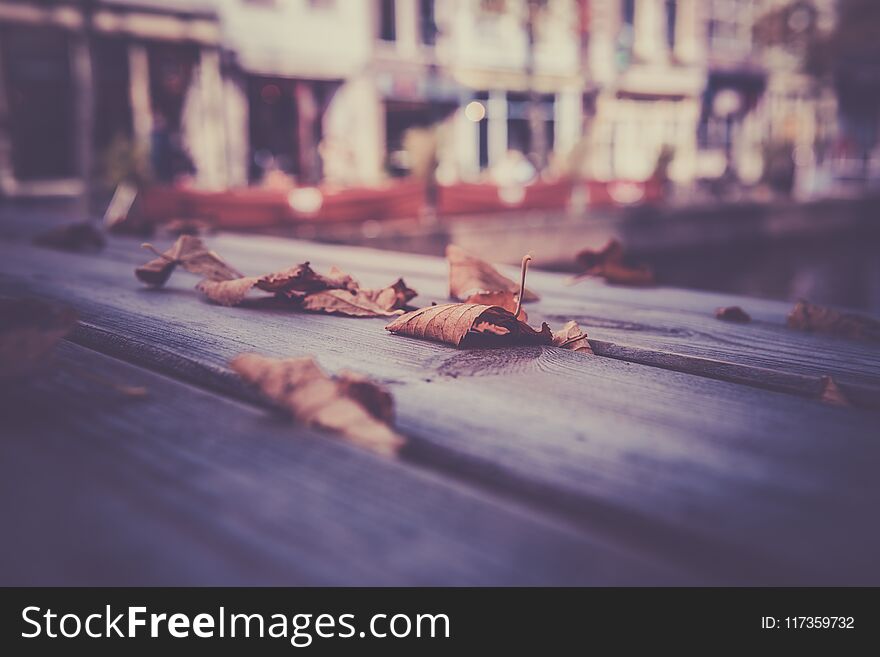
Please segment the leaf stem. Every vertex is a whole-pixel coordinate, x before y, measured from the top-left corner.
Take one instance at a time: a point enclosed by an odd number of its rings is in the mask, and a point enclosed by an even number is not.
[[[176,262],[176,260],[159,251],[150,243],[142,243],[141,247],[151,252],[156,255],[160,258],[164,259],[169,262]]]
[[[525,289],[525,281],[528,268],[528,263],[532,260],[531,255],[528,254],[523,257],[521,265],[521,275],[520,288],[516,308],[514,313],[514,317],[518,317],[520,313]]]

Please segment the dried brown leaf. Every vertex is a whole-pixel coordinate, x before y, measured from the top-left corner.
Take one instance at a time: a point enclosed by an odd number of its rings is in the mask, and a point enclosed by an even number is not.
[[[588,341],[588,336],[579,326],[576,322],[572,320],[563,325],[559,330],[553,332],[552,343],[554,346],[578,352],[593,354],[592,349]]]
[[[282,271],[261,276],[256,286],[265,291],[290,298],[305,296],[309,293],[334,289],[350,290],[354,291],[358,289],[358,284],[347,274],[332,266],[327,276],[319,274],[312,269],[309,261]]]
[[[715,317],[721,320],[740,323],[747,323],[751,321],[751,316],[738,306],[730,306],[726,307],[718,307],[715,312]]]
[[[870,317],[855,314],[843,313],[802,300],[797,302],[787,318],[787,324],[789,328],[821,333],[847,338],[874,341],[880,341],[880,321]]]
[[[106,245],[106,240],[102,232],[92,222],[83,222],[58,226],[43,233],[33,239],[36,244],[60,250],[75,252],[94,252],[101,251]]]
[[[222,305],[233,306],[242,303],[250,291],[255,288],[275,294],[278,299],[285,300],[294,307],[309,311],[360,317],[389,317],[402,313],[397,309],[417,294],[407,287],[402,279],[383,289],[360,289],[352,277],[333,266],[326,276],[316,273],[307,262],[286,270],[258,277],[244,277],[226,281],[202,281],[196,287],[212,301]]]
[[[581,272],[575,280],[588,276],[604,278],[608,283],[617,285],[636,286],[649,286],[655,283],[654,272],[648,266],[629,266],[624,263],[624,250],[622,245],[617,239],[611,239],[602,249],[584,249],[576,254],[575,261]]]
[[[231,362],[231,368],[247,381],[257,386],[263,394],[302,423],[339,434],[355,444],[387,456],[395,456],[406,440],[392,428],[393,412],[393,399],[387,391],[364,377],[349,373],[341,373],[336,377],[327,376],[312,358],[272,359],[253,354],[241,354]]]
[[[259,283],[260,277],[242,277],[231,280],[221,281],[204,280],[197,284],[196,289],[206,295],[208,299],[221,305],[230,306],[238,305],[243,302],[250,290]]]
[[[498,292],[486,292],[473,294],[465,300],[465,303],[499,306],[512,313],[515,312],[518,305],[518,294],[514,292],[504,291]],[[524,322],[528,320],[528,316],[524,310],[521,309],[516,318]]]
[[[55,346],[77,323],[77,313],[68,307],[56,305],[33,299],[0,299],[0,380],[24,376],[38,370],[45,361]]]
[[[596,249],[584,248],[575,255],[575,261],[581,271],[588,272],[594,268],[602,266],[610,262],[615,263],[622,263],[624,252],[622,244],[617,239],[611,239],[600,249]]]
[[[196,219],[189,218],[185,219],[174,219],[164,223],[160,227],[161,234],[177,237],[184,235],[199,236],[207,235],[214,232],[214,225],[207,221]]]
[[[165,284],[173,271],[178,265],[192,273],[204,276],[208,280],[217,281],[232,280],[244,276],[226,263],[215,253],[207,249],[199,238],[188,235],[183,235],[177,239],[170,248],[156,258],[137,268],[135,272],[137,277],[144,283],[154,286],[160,286]],[[144,247],[152,250],[152,246],[145,243]]]
[[[453,303],[426,307],[404,314],[385,327],[390,332],[410,337],[443,342],[459,347],[523,344],[551,344],[552,335],[548,326],[544,323],[540,331],[519,320],[509,311],[501,307],[481,304]]]
[[[359,291],[381,308],[387,311],[403,309],[406,307],[410,300],[417,296],[417,292],[407,286],[403,279],[399,279],[387,287],[379,289],[364,289]]]
[[[622,264],[612,263],[607,263],[601,267],[598,273],[607,282],[612,284],[638,287],[641,286],[650,286],[655,284],[655,279],[653,271],[647,266],[630,267]]]
[[[446,256],[449,263],[449,293],[451,298],[459,300],[466,299],[477,293],[506,291],[515,294],[519,293],[519,284],[503,275],[488,263],[468,253],[463,249],[454,245],[447,245]],[[523,302],[538,301],[539,296],[527,288],[523,295]]]
[[[379,305],[362,291],[352,291],[335,289],[311,293],[299,300],[299,305],[302,309],[310,311],[359,317],[388,317],[402,314],[402,310],[388,310]]]
[[[823,386],[819,397],[822,402],[832,405],[847,407],[851,407],[852,403],[850,401],[831,376],[827,376],[822,377]]]

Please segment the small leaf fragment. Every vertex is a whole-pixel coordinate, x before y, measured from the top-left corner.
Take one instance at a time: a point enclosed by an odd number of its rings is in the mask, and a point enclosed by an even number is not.
[[[746,323],[751,322],[751,316],[747,313],[739,306],[718,307],[715,312],[715,317],[720,320],[739,323]]]
[[[156,258],[139,267],[135,271],[137,277],[143,282],[152,286],[160,286],[165,284],[174,270],[178,265],[192,273],[204,276],[208,280],[216,281],[231,280],[244,276],[225,262],[215,253],[207,249],[199,238],[189,235],[181,235],[170,248]],[[156,251],[148,243],[143,247]]]
[[[324,373],[312,358],[273,359],[253,354],[241,354],[231,361],[231,368],[248,382],[257,386],[266,397],[301,423],[338,434],[355,444],[386,456],[395,456],[406,440],[392,428],[393,414],[393,399],[387,391],[365,377],[344,372],[333,378]]]
[[[832,405],[846,407],[854,406],[831,376],[822,376],[823,387],[819,397],[822,402]]]
[[[558,331],[553,332],[552,344],[557,347],[587,354],[594,354],[588,340],[588,336],[579,326],[576,321],[572,320],[563,325]]]
[[[799,300],[787,317],[787,324],[789,328],[812,332],[822,333],[846,338],[873,341],[880,341],[880,320],[858,314],[844,313],[803,300]]]
[[[449,266],[449,294],[452,299],[461,300],[466,299],[475,294],[497,292],[509,292],[517,295],[520,284],[498,272],[492,265],[470,254],[463,249],[455,245],[447,245],[446,255]],[[526,289],[523,295],[523,302],[538,301],[540,297],[530,290]]]
[[[649,286],[655,284],[655,277],[652,269],[646,266],[629,266],[624,263],[624,249],[621,243],[615,239],[610,239],[602,249],[584,249],[576,254],[575,261],[581,272],[574,280],[574,282],[588,276],[604,278],[606,282],[617,285],[636,286]]]
[[[417,296],[417,292],[407,286],[402,278],[398,278],[395,282],[385,288],[375,289],[366,289],[360,290],[363,294],[381,308],[387,311],[404,309],[411,300]]]

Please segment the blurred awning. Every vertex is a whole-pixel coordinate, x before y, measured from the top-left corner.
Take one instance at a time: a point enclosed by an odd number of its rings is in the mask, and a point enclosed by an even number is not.
[[[562,89],[577,87],[583,85],[583,79],[577,75],[572,75],[537,73],[530,78],[523,71],[503,69],[476,69],[458,68],[455,73],[457,82],[465,88],[476,90],[492,90],[529,91],[530,87],[540,93],[555,93]]]
[[[205,3],[167,2],[148,1],[131,4],[124,4],[118,0],[96,0],[92,5],[92,27],[96,32],[113,35],[121,35],[143,39],[183,41],[209,46],[220,45],[221,31],[217,14]],[[21,0],[6,0],[0,4],[0,23],[51,26],[71,30],[81,30],[85,24],[82,7],[76,3],[61,2],[55,3],[38,3]]]
[[[452,79],[438,71],[412,70],[405,71],[380,71],[375,74],[375,81],[379,94],[386,100],[421,103],[459,104],[460,100],[467,94],[467,90]]]

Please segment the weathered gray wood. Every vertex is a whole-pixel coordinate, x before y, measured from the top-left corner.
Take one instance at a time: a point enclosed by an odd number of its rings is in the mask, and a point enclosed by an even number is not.
[[[38,277],[4,276],[0,291],[24,290],[72,300],[92,327],[78,337],[106,349],[105,336],[112,336],[119,354],[174,373],[188,362],[208,386],[233,355],[248,348],[275,355],[316,354],[326,367],[361,370],[394,386],[402,428],[413,437],[409,458],[517,497],[543,510],[565,515],[580,526],[598,527],[620,538],[690,562],[693,566],[763,581],[866,582],[880,579],[876,559],[880,529],[864,520],[872,515],[878,501],[876,415],[829,407],[812,401],[627,363],[546,348],[470,352],[384,334],[382,321],[211,307],[190,290],[194,279],[181,273],[166,291],[143,291],[120,263],[23,248],[1,250],[4,271],[24,271],[29,264],[41,271]]]
[[[542,302],[527,307],[533,322],[546,321],[554,326],[574,318],[589,332],[595,351],[605,356],[813,398],[823,389],[823,377],[831,375],[856,405],[880,409],[880,348],[874,345],[793,331],[783,326],[791,304],[732,295],[662,288],[638,289],[611,286],[589,279],[570,287],[565,276],[532,270],[530,280],[543,296]],[[402,274],[420,293],[417,303],[446,300],[446,265],[443,259],[266,237],[219,234],[208,237],[210,244],[240,267],[254,274],[308,260],[323,268],[344,263],[367,285],[383,285]],[[143,258],[132,239],[113,240],[105,256],[135,265]],[[725,305],[742,305],[756,320],[745,326],[726,323],[714,318],[714,309]],[[20,239],[35,229],[17,218],[8,230]],[[514,278],[517,273],[509,267],[503,269]]]
[[[0,549],[0,584],[176,585],[193,584],[596,584],[694,581],[688,574],[523,509],[392,460],[376,457],[336,440],[292,425],[278,416],[209,393],[68,343],[59,348],[55,366],[31,381],[3,387],[0,399],[0,514],[4,529]],[[127,396],[118,386],[146,387],[146,397]]]
[[[726,380],[810,396],[821,386],[820,378],[830,374],[842,385],[851,387],[873,405],[880,403],[880,346],[794,331],[785,327],[785,318],[793,304],[719,294],[663,288],[636,289],[611,286],[589,279],[570,287],[566,276],[533,270],[529,273],[530,286],[542,293],[542,300],[525,307],[533,323],[547,321],[552,327],[574,318],[597,340],[626,348],[626,352],[607,350],[606,355]],[[436,258],[388,253],[257,237],[244,239],[220,234],[210,241],[217,249],[241,267],[281,267],[306,258],[323,268],[343,261],[371,284],[381,284],[391,277],[401,275],[421,293],[420,304],[447,298],[445,261]],[[747,325],[729,324],[713,317],[717,306],[742,305],[756,320]],[[501,268],[514,279],[518,276],[512,268]],[[710,367],[706,360],[720,361],[717,368]]]

